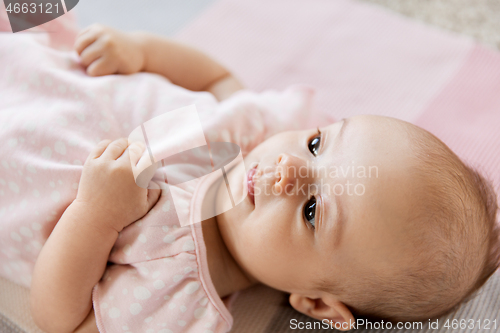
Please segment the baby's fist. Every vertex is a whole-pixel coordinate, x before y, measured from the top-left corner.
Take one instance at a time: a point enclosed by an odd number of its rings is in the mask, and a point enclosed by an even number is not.
[[[128,140],[124,138],[113,141],[106,140],[99,143],[91,152],[84,165],[75,204],[84,207],[90,213],[94,215],[96,221],[119,232],[128,225],[144,216],[156,203],[161,193],[158,185],[152,182],[151,186],[156,185],[156,189],[147,189],[139,187],[135,182],[132,169],[138,164],[145,149],[142,145],[134,144],[129,145]]]
[[[87,74],[91,76],[98,76],[112,74],[132,74],[141,71],[144,66],[144,54],[139,39],[130,33],[123,32],[98,24],[93,24],[80,32],[75,41],[74,48],[80,56],[80,62],[87,70]]]

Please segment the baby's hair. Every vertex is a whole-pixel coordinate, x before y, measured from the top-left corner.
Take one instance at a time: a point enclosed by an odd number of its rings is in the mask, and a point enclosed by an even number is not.
[[[409,259],[406,267],[396,267],[397,273],[380,275],[368,272],[348,285],[333,285],[324,281],[320,283],[319,289],[333,293],[350,308],[354,315],[394,321],[419,321],[444,315],[472,296],[500,266],[500,231],[497,221],[497,198],[491,184],[475,170],[462,162],[444,143],[428,132],[414,126],[406,130],[414,155],[414,165],[410,171],[418,184],[415,191],[416,207],[407,222],[409,227],[416,231],[415,242],[419,254]]]
[[[500,268],[500,226],[497,221],[497,213],[498,209],[497,198],[492,185],[487,181],[477,172],[473,169],[469,168],[483,204],[486,210],[487,221],[489,230],[488,234],[489,236],[487,240],[488,244],[488,250],[482,270],[475,284],[464,297],[463,300],[468,299]]]

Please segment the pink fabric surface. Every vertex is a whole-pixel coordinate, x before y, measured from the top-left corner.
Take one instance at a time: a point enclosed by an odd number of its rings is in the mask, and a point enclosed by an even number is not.
[[[500,53],[481,46],[475,46],[469,54],[467,59],[449,83],[423,111],[415,123],[433,133],[446,143],[456,154],[491,180],[498,194],[500,190]]]
[[[231,69],[251,90],[279,89],[293,83],[305,83],[317,89],[315,100],[316,107],[339,118],[359,114],[375,114],[393,116],[412,121],[419,117],[423,109],[463,64],[473,44],[471,40],[427,27],[376,7],[348,0],[331,1],[327,0],[220,0],[176,36],[179,40],[195,45],[213,56]]]
[[[336,119],[361,114],[375,114],[395,117],[419,125],[435,134],[451,147],[459,156],[484,173],[493,182],[498,193],[500,189],[500,53],[478,45],[470,39],[411,20],[375,6],[350,0],[329,1],[325,0],[220,0],[177,35],[178,40],[195,45],[225,63],[250,89],[260,90],[272,87],[277,88],[294,83],[304,83],[316,88],[315,108]]]

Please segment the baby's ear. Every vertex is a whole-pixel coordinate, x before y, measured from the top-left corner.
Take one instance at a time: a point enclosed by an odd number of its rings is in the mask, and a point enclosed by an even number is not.
[[[298,294],[291,294],[289,298],[289,302],[294,309],[308,316],[321,321],[325,319],[340,324],[336,327],[344,326],[344,329],[339,329],[342,331],[346,331],[350,330],[350,324],[355,322],[354,317],[349,309],[341,302],[334,297],[329,295],[315,298],[305,296]]]

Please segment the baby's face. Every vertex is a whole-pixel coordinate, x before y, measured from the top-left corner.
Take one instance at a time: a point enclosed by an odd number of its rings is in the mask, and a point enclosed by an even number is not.
[[[354,279],[361,274],[391,274],[395,267],[404,267],[405,259],[412,255],[412,232],[406,224],[412,200],[410,193],[414,185],[409,171],[411,153],[410,144],[406,132],[420,129],[407,123],[390,118],[375,116],[355,116],[321,128],[308,130],[284,132],[272,137],[255,148],[245,159],[246,170],[252,175],[252,169],[256,167],[253,182],[250,176],[249,189],[254,188],[254,198],[250,195],[236,207],[216,217],[224,240],[230,252],[244,271],[259,281],[276,289],[313,297],[318,295],[316,287],[321,280],[340,283]],[[229,172],[228,177],[232,191],[245,191],[246,187],[238,176]]]

